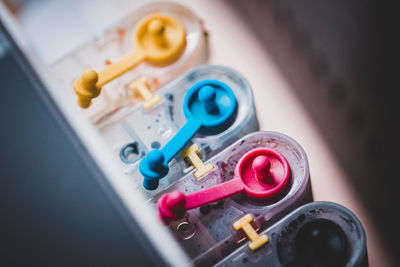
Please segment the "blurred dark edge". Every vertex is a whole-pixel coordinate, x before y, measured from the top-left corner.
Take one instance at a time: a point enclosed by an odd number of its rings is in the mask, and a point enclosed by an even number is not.
[[[94,161],[47,92],[35,71],[25,59],[11,38],[0,19],[0,120],[1,124],[0,139],[0,249],[1,253],[0,266],[166,266],[150,242],[125,208]]]
[[[397,2],[360,0],[352,1],[322,1],[310,0],[300,1],[292,0],[270,1],[262,0],[246,1],[227,1],[259,39],[290,83],[297,96],[301,100],[316,123],[328,144],[350,178],[370,216],[377,227],[396,262],[400,262],[400,247],[397,242],[400,238],[399,163],[399,87],[398,83],[399,49],[399,10]]]

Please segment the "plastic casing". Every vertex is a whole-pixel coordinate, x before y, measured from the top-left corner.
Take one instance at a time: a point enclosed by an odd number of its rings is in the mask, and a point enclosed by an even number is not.
[[[118,158],[121,166],[127,176],[133,179],[139,190],[144,193],[146,197],[150,197],[164,189],[191,170],[191,165],[177,155],[169,164],[170,169],[168,175],[161,179],[159,189],[152,191],[148,191],[142,188],[142,177],[138,169],[138,163],[151,149],[164,146],[186,122],[182,105],[185,93],[194,84],[205,79],[214,79],[226,83],[233,91],[238,102],[238,108],[235,120],[229,128],[218,134],[205,136],[197,134],[188,145],[195,143],[200,147],[199,153],[204,160],[214,155],[241,137],[251,132],[258,130],[258,122],[256,116],[252,91],[246,79],[234,70],[226,67],[210,65],[201,65],[163,87],[157,93],[162,96],[162,101],[149,110],[144,110],[141,105],[136,105],[127,109],[116,116],[106,125],[98,129],[109,145],[114,156]],[[129,163],[121,160],[121,150],[128,144],[135,143],[138,150],[134,159]]]
[[[87,43],[81,46],[56,62],[53,66],[56,76],[65,84],[65,88],[72,88],[66,92],[70,101],[76,102],[76,96],[72,90],[74,81],[85,69],[92,68],[98,71],[105,68],[108,63],[117,61],[134,49],[133,35],[137,23],[148,15],[155,13],[160,13],[172,16],[182,23],[186,32],[186,46],[184,52],[177,61],[165,67],[154,67],[145,62],[104,86],[99,97],[95,98],[89,108],[82,111],[94,124],[101,126],[107,123],[111,116],[119,112],[121,108],[134,105],[141,100],[127,86],[142,76],[146,77],[152,91],[183,74],[189,69],[199,64],[206,63],[208,56],[208,50],[206,34],[201,22],[190,10],[178,4],[172,3],[152,3],[136,10],[99,35],[94,37]]]
[[[333,222],[339,226],[344,232],[349,245],[349,257],[345,266],[358,267],[368,267],[368,260],[366,244],[366,237],[364,229],[358,218],[349,210],[341,205],[329,202],[313,202],[300,207],[266,230],[259,234],[266,234],[269,238],[269,242],[255,251],[250,251],[246,243],[230,255],[216,265],[220,267],[225,266],[289,266],[297,266],[294,258],[293,253],[288,252],[281,256],[283,247],[290,249],[297,232],[306,223],[316,219],[325,219]]]
[[[305,153],[298,143],[289,137],[280,133],[272,132],[256,132],[245,136],[206,162],[215,165],[214,170],[197,180],[191,171],[168,188],[149,201],[155,205],[159,197],[164,193],[175,190],[179,190],[186,194],[216,185],[233,178],[235,166],[241,157],[248,151],[257,147],[264,147],[271,148],[281,153],[287,160],[290,166],[291,176],[288,188],[279,196],[272,200],[263,201],[251,199],[243,194],[238,194],[209,205],[187,211],[185,217],[170,224],[170,228],[183,248],[192,259],[195,265],[203,265],[208,266],[218,261],[239,247],[245,238],[244,234],[234,230],[232,224],[241,217],[248,213],[253,214],[254,220],[258,228],[265,229],[286,214],[305,203],[312,201],[312,194],[308,162]]]

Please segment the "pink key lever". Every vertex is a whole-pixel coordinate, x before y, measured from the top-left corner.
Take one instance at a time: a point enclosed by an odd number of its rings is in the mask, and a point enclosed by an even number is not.
[[[280,153],[274,150],[266,148],[256,148],[246,153],[239,161],[235,169],[235,175],[233,179],[215,186],[187,195],[177,190],[163,195],[158,201],[159,216],[166,225],[171,221],[182,218],[187,210],[199,207],[219,200],[238,193],[243,192],[250,197],[258,199],[269,199],[274,197],[283,191],[288,183],[290,175],[290,170],[289,165],[285,157]]]

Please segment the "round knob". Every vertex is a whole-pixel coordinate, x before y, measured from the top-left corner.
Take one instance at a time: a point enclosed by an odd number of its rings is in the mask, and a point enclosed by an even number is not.
[[[158,201],[159,216],[162,221],[166,224],[173,220],[179,219],[179,218],[183,217],[186,211],[185,209],[186,197],[181,191],[176,190],[162,196]]]
[[[155,19],[151,21],[148,26],[148,31],[153,35],[155,42],[158,45],[156,46],[163,47],[167,45],[166,40],[164,34],[165,28],[165,24],[159,19]]]
[[[284,192],[289,184],[290,176],[290,168],[286,158],[278,151],[264,147],[259,147],[249,151],[244,155],[241,158],[237,164],[235,171],[235,177],[240,178],[243,182],[246,194],[253,198],[262,199],[268,199],[273,198]]]
[[[99,95],[100,91],[100,90],[96,85],[96,84],[98,80],[98,76],[97,72],[92,69],[86,69],[82,74],[80,78],[75,81],[74,86],[75,93],[77,94],[78,98],[78,103],[80,107],[84,108],[88,108],[91,104],[91,100]]]
[[[235,122],[235,118],[237,114],[237,103],[236,98],[231,88],[225,83],[215,80],[203,80],[196,83],[186,92],[183,103],[183,109],[185,116],[188,120],[192,119],[201,123],[201,128],[197,131],[203,135],[212,135],[220,133],[230,127]]]
[[[158,149],[154,149],[147,154],[147,158],[148,164],[150,170],[156,171],[163,167],[164,159],[164,157],[163,153],[159,150]]]
[[[217,106],[215,102],[216,95],[216,91],[214,87],[209,85],[204,85],[199,91],[198,96],[201,103],[203,103],[204,107],[208,114],[209,113],[215,113],[217,110]]]
[[[347,260],[347,242],[344,231],[334,222],[324,219],[319,219],[310,222],[303,226],[296,235],[295,242],[296,255],[308,266],[344,266]]]
[[[163,33],[165,27],[161,20],[157,19],[154,19],[149,23],[148,28],[149,32],[150,32],[155,35],[158,35]]]
[[[138,24],[136,28],[133,40],[135,49],[137,48],[139,53],[145,56],[146,63],[156,66],[166,66],[176,61],[183,53],[186,46],[186,35],[185,30],[181,22],[169,16],[156,13],[146,17],[140,22]]]
[[[272,175],[270,171],[271,166],[271,162],[269,158],[265,156],[261,155],[255,158],[252,164],[252,167],[255,173],[256,178],[261,182],[267,182],[268,179],[272,177]]]
[[[167,174],[169,169],[168,166],[168,161],[166,163],[164,153],[158,149],[154,149],[147,153],[147,155],[141,161],[139,165],[139,170],[141,174],[142,174],[144,178],[143,183],[143,187],[148,190],[154,190],[158,187],[159,183],[159,179],[163,177]]]

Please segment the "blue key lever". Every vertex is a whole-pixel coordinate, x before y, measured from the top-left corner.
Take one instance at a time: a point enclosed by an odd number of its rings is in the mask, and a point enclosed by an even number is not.
[[[216,80],[203,80],[193,85],[186,93],[183,103],[183,110],[187,121],[184,125],[170,141],[165,146],[160,149],[155,149],[149,152],[146,157],[142,159],[139,166],[139,170],[144,177],[143,184],[144,189],[155,190],[158,186],[160,179],[167,175],[169,169],[168,164],[175,155],[180,152],[196,133],[200,133],[204,135],[211,135],[219,133],[228,128],[233,122],[236,114],[237,106],[237,102],[233,92],[226,84]]]

